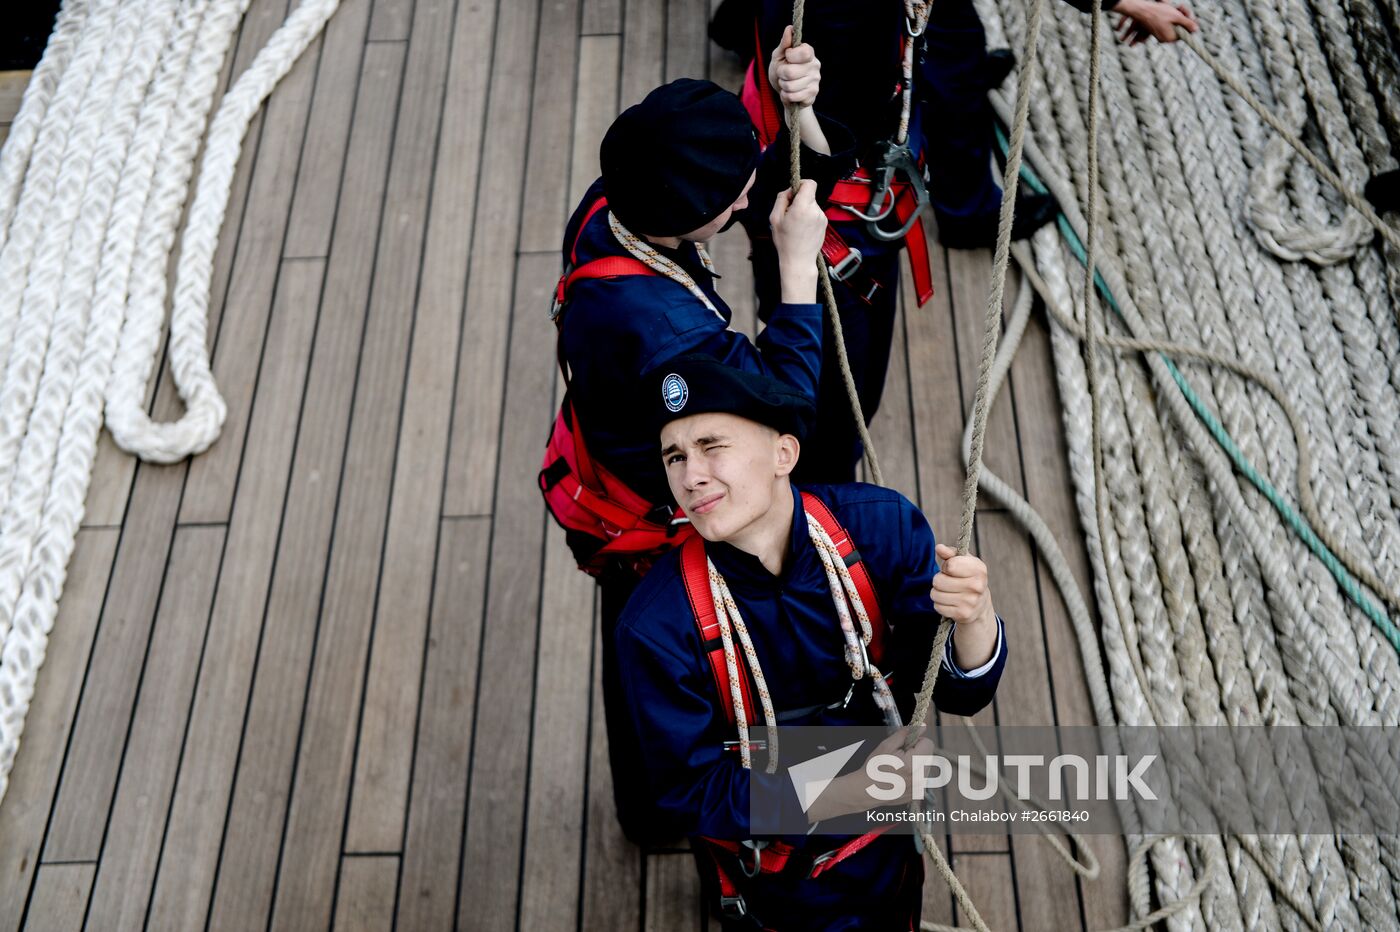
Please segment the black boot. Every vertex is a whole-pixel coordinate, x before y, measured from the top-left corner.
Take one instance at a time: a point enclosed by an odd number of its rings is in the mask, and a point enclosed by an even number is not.
[[[1365,196],[1374,205],[1378,212],[1400,211],[1400,169],[1395,169],[1373,176],[1367,183],[1365,187]]]
[[[948,217],[935,212],[938,224],[939,241],[947,248],[964,249],[990,248],[994,245],[999,217],[994,213],[967,218]],[[1011,234],[1013,240],[1025,239],[1054,218],[1058,211],[1058,206],[1052,195],[1023,192],[1017,195]]]
[[[1014,52],[1008,48],[989,49],[985,66],[986,74],[986,85],[988,90],[999,88],[1017,64]]]

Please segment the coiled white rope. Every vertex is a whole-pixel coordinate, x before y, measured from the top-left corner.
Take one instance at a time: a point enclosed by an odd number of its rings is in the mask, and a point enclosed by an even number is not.
[[[1195,56],[1166,47],[1118,50],[1105,56],[1101,250],[1096,263],[1121,306],[1129,336],[1192,344],[1261,372],[1286,391],[1315,455],[1307,465],[1328,533],[1393,591],[1399,570],[1396,432],[1396,296],[1370,229],[1348,245],[1349,210],[1298,161],[1286,166],[1283,190],[1271,180],[1277,158],[1261,118]],[[1099,722],[1131,724],[1395,724],[1397,659],[1252,488],[1241,484],[1174,384],[1162,359],[1113,359],[1100,387],[1108,522],[1097,526],[1081,319],[1051,329],[1077,501],[1086,528],[1102,627],[1096,632],[1066,566],[1050,560],[1077,627]],[[1400,869],[1392,838],[1298,836],[1161,841],[1149,854],[1136,842],[1129,875],[1134,915],[1150,911],[1151,883],[1163,904],[1200,894],[1199,907],[1166,918],[1169,928],[1394,927]],[[1233,0],[1202,12],[1201,45],[1256,96],[1293,118],[1316,149],[1320,142],[1350,187],[1390,157],[1373,117],[1378,106],[1346,66],[1350,39],[1324,0]],[[1049,185],[1081,239],[1087,225],[1075,206],[1087,200],[1086,178],[1063,179],[1057,166],[1084,164],[1088,146],[1083,89],[1089,70],[1079,16],[1057,10],[1045,24],[1039,62],[1053,81],[1035,83],[1027,159]],[[1289,422],[1259,389],[1224,371],[1196,372],[1191,380],[1251,460],[1265,466],[1275,487],[1292,490],[1296,455]],[[1382,807],[1397,763],[1344,744],[1326,762],[1339,806]],[[1072,256],[1051,230],[1033,241],[1037,286],[1063,320],[1086,296]],[[1032,528],[1048,554],[1054,542],[1021,498],[985,471],[983,485]],[[990,37],[1025,31],[1018,3],[983,7]],[[1253,779],[1257,762],[1241,761],[1246,804],[1262,806],[1269,796]],[[1012,121],[1008,99],[996,97],[1003,119]],[[1277,253],[1318,264],[1278,264]]]
[[[4,794],[81,519],[103,412],[118,444],[149,461],[167,463],[201,452],[216,440],[226,412],[210,372],[206,327],[213,257],[246,127],[268,95],[333,14],[340,0],[304,0],[222,98],[207,139],[204,133],[224,59],[250,0],[68,0],[61,10],[49,45],[30,82],[0,158],[0,596],[0,798]],[[171,310],[169,362],[187,414],[172,424],[153,423],[143,403],[162,332],[167,293],[166,271],[200,146],[205,154],[181,245]]]

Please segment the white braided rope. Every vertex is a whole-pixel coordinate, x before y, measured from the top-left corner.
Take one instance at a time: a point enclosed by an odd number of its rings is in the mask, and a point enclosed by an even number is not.
[[[1308,477],[1330,534],[1393,589],[1400,564],[1397,511],[1397,345],[1395,277],[1372,242],[1373,229],[1347,242],[1352,215],[1299,159],[1287,165],[1282,192],[1272,180],[1271,130],[1199,58],[1179,47],[1117,48],[1104,59],[1103,205],[1098,263],[1133,336],[1191,343],[1238,360],[1284,387],[1315,452]],[[1021,498],[993,476],[981,483],[1033,530],[1065,595],[1081,642],[1097,717],[1101,722],[1235,724],[1395,724],[1397,656],[1254,489],[1238,477],[1181,396],[1160,358],[1117,358],[1103,391],[1105,463],[1110,509],[1104,562],[1098,559],[1084,370],[1073,328],[1057,323],[1051,330],[1077,500],[1086,528],[1102,626],[1096,631],[1047,530]],[[1392,839],[1298,837],[1160,841],[1150,858],[1161,902],[1192,893],[1191,875],[1204,876],[1199,913],[1168,917],[1169,927],[1394,927],[1398,865]],[[1229,0],[1202,10],[1200,41],[1261,100],[1279,102],[1353,187],[1369,169],[1393,166],[1373,117],[1379,107],[1358,78],[1344,19],[1323,0]],[[1079,15],[1057,9],[1044,25],[1039,62],[1056,80],[1035,85],[1027,155],[1083,237],[1084,177],[1062,178],[1060,166],[1085,164],[1086,26]],[[1226,371],[1182,366],[1199,395],[1274,486],[1291,496],[1296,459],[1292,428],[1265,392]],[[1343,745],[1327,767],[1338,806],[1382,807],[1395,762]],[[1066,322],[1082,300],[1081,271],[1054,231],[1045,231],[1017,259],[1033,263],[1044,297]],[[1024,30],[1017,3],[983,8],[991,40]],[[1270,771],[1263,761],[1241,760],[1242,806],[1276,798],[1254,778]],[[1130,899],[1137,917],[1150,908],[1141,846],[1130,863]],[[1281,264],[1260,243],[1322,265]],[[1119,617],[1114,604],[1130,605],[1132,618]],[[1010,97],[997,97],[1005,120]]]
[[[644,239],[628,230],[610,210],[607,214],[610,229],[617,241],[634,257],[662,276],[670,279],[685,288],[710,311],[723,319],[722,315],[714,305],[708,296],[682,267],[658,251]],[[710,257],[703,244],[694,243],[697,253],[704,267],[711,273],[715,271]]]
[[[779,754],[776,716],[766,681],[746,625],[724,578],[707,557],[708,577],[721,634],[732,703],[739,735],[739,747],[743,769],[750,769],[752,765],[750,736],[740,682],[740,674],[734,648],[734,636],[737,636],[744,653],[747,668],[753,677],[763,713],[767,738],[767,756],[766,773],[776,773]]]
[[[254,113],[335,11],[339,0],[304,0],[223,97],[207,141],[203,135],[226,54],[249,0],[67,0],[60,13],[49,45],[32,78],[0,158],[0,358],[5,366],[0,392],[0,797],[6,787],[81,518],[104,409],[117,442],[148,461],[173,462],[207,448],[217,437],[225,411],[210,373],[205,331],[212,260],[244,134]],[[166,270],[200,146],[205,155],[182,241],[170,326],[170,362],[187,414],[173,424],[153,424],[143,409],[166,308]]]
[[[807,527],[809,537],[822,563],[845,643],[845,657],[853,680],[859,680],[870,674],[874,699],[888,727],[897,730],[902,724],[894,698],[883,673],[869,660],[867,649],[873,634],[870,617],[852,577],[836,545],[819,521],[808,514]],[[775,772],[778,764],[777,719],[762,668],[739,609],[722,575],[707,557],[709,580],[722,642],[730,689],[730,699],[734,708],[742,767],[751,768],[751,739],[739,682],[739,667],[734,642],[737,637],[760,698],[768,740],[767,773]]]
[[[870,619],[860,594],[839,549],[826,530],[813,515],[807,514],[809,536],[815,547],[824,569],[846,643],[846,658],[854,680],[861,680],[868,671],[872,682],[874,699],[888,727],[897,728],[902,725],[895,700],[884,675],[869,657],[868,650],[873,634]],[[853,613],[859,625],[859,633],[852,618]]]

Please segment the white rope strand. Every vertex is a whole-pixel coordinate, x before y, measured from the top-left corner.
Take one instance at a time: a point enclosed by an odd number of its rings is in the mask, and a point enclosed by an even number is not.
[[[304,0],[222,99],[208,139],[203,136],[225,57],[250,0],[68,0],[60,12],[50,43],[32,78],[0,158],[0,540],[0,793],[3,797],[81,520],[104,409],[117,442],[147,460],[170,463],[207,448],[218,437],[225,409],[210,372],[205,333],[213,257],[244,135],[255,112],[335,11],[339,0]],[[205,156],[182,240],[171,313],[170,360],[175,382],[189,411],[175,424],[153,425],[143,406],[166,311],[166,272],[200,147]]]

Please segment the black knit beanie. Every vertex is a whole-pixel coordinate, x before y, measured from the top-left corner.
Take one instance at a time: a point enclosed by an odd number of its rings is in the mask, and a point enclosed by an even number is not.
[[[711,82],[681,78],[654,90],[640,103],[624,111],[614,122],[601,142],[600,157],[605,192],[611,210],[633,233],[657,236],[679,236],[704,226],[737,200],[758,163],[760,147],[749,117],[738,97]]]

